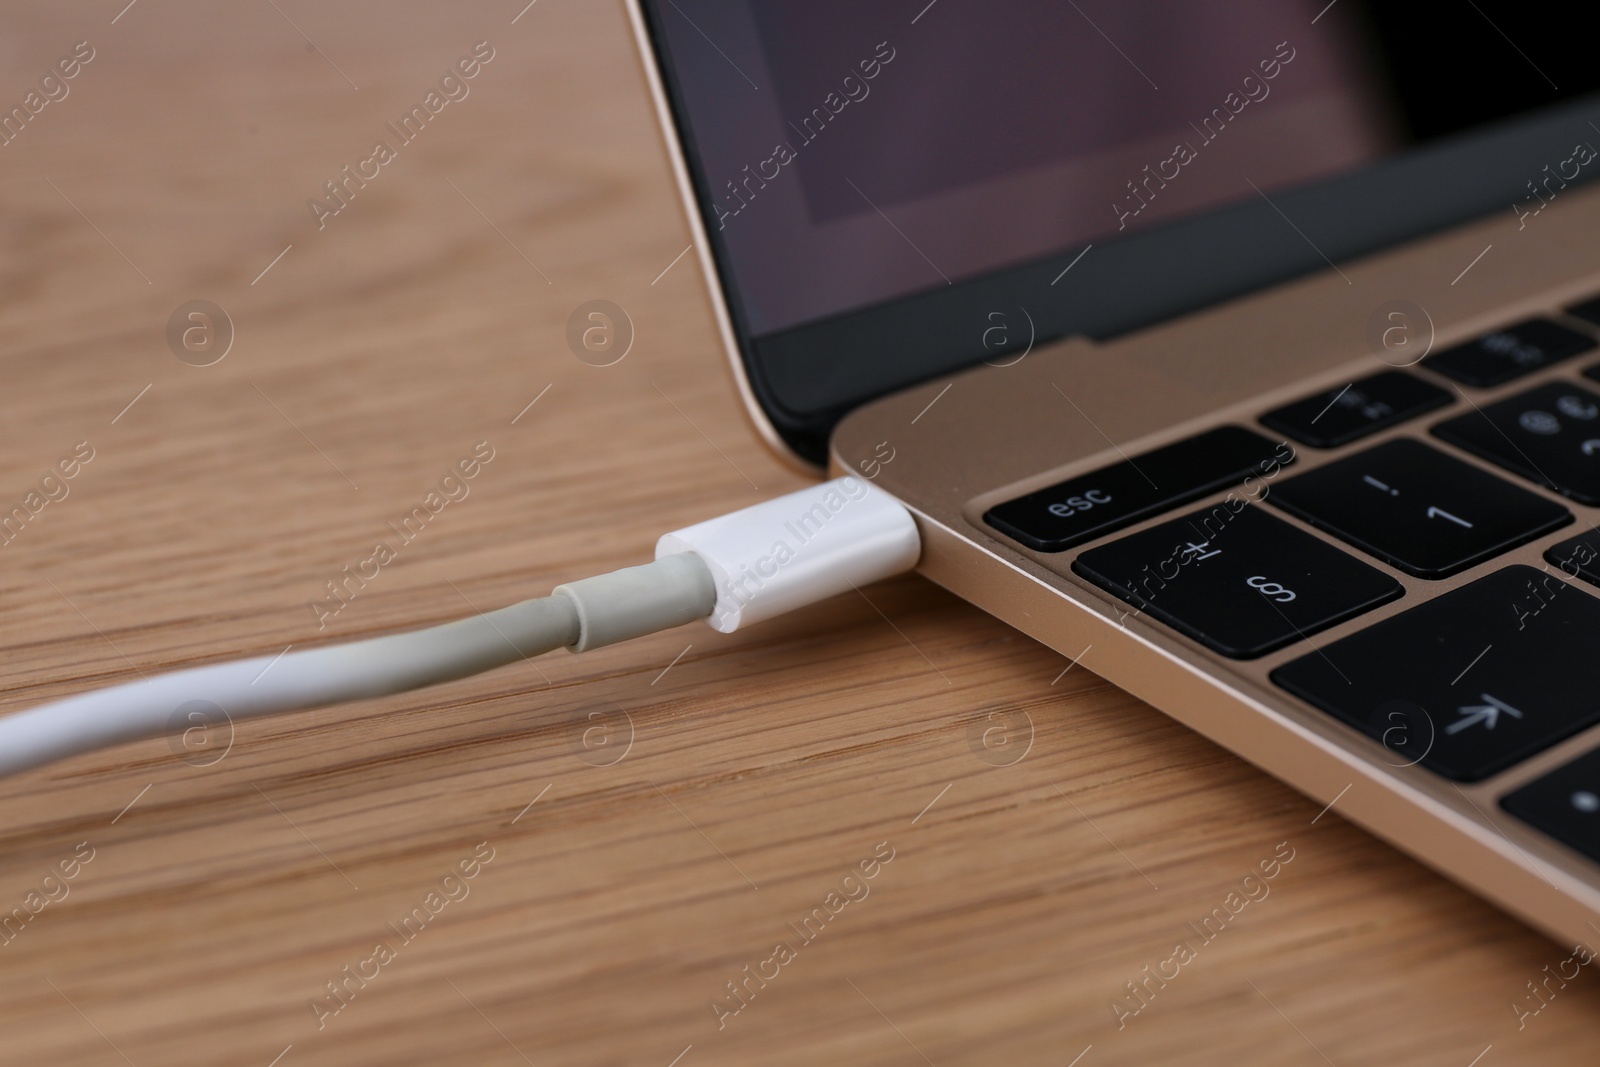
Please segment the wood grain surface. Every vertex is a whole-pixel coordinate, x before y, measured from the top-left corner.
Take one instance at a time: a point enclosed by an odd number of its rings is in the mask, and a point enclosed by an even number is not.
[[[1428,1064],[1588,1064],[1600,1037],[1600,985],[1587,969],[1537,1002],[1529,991],[1571,954],[1114,688],[915,577],[726,637],[697,625],[577,657],[562,653],[427,692],[232,726],[221,721],[0,782],[0,1063],[113,1065],[677,1064]],[[25,510],[0,549],[0,711],[163,670],[425,625],[545,592],[556,582],[647,559],[658,533],[801,485],[745,426],[718,349],[621,7],[610,0],[365,4],[93,0],[7,4],[0,18],[0,104],[9,111],[84,40],[94,52],[0,151],[0,508]],[[345,604],[327,592],[484,441],[494,457]],[[595,298],[624,307],[636,337],[620,363],[592,367],[568,350],[567,318]],[[231,321],[232,345],[219,363],[191,366],[168,345],[168,317],[192,300],[212,301]],[[386,131],[480,43],[493,54],[408,144]],[[307,204],[383,140],[394,156],[321,222]],[[70,480],[46,477],[79,446],[93,451]]]

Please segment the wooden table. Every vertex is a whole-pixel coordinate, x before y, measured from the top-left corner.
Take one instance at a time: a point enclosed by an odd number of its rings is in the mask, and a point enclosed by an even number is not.
[[[578,657],[560,654],[429,692],[240,725],[198,722],[181,739],[135,744],[0,783],[0,1062],[7,1064],[680,1064],[1494,1064],[1591,1062],[1600,1027],[1600,984],[1586,972],[1519,1027],[1514,1005],[1569,953],[1103,682],[925,583],[908,577],[727,638],[697,625]],[[0,152],[5,248],[0,267],[0,506],[43,500],[0,549],[3,711],[157,671],[424,625],[545,592],[556,582],[647,559],[657,533],[801,485],[745,427],[723,368],[619,4],[557,0],[388,5],[99,0],[91,5],[7,5],[0,101],[9,107],[82,40],[94,55]],[[346,604],[327,593],[481,441],[494,459]],[[567,316],[593,298],[625,307],[637,339],[615,366],[587,366],[566,347]],[[493,55],[409,144],[387,130],[481,41]],[[193,300],[211,301],[231,320],[232,348],[211,366],[226,325],[169,347],[168,317]],[[1194,931],[1261,863],[1292,855],[1212,941]],[[324,185],[367,161],[382,138],[395,152],[333,215]],[[83,441],[93,454],[70,481],[40,481]],[[1178,940],[1201,946],[1164,982]]]

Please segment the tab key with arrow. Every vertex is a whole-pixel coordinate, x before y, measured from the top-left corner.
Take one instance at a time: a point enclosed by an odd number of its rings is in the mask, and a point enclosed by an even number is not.
[[[1498,722],[1501,712],[1518,719],[1523,717],[1521,711],[1485,693],[1479,695],[1484,704],[1458,707],[1458,714],[1463,717],[1445,727],[1446,734],[1453,735],[1471,727],[1482,724],[1486,730],[1493,730]]]

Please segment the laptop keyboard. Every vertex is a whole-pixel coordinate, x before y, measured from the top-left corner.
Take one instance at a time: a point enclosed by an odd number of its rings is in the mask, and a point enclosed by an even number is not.
[[[1466,385],[1483,388],[1501,385],[1594,348],[1596,343],[1592,338],[1544,319],[1534,319],[1492,333],[1424,359],[1423,366]]]
[[[1093,546],[1072,560],[1072,571],[1147,616],[1222,656],[1243,660],[1303,644],[1309,649],[1269,672],[1274,685],[1378,742],[1393,767],[1417,765],[1455,782],[1481,782],[1600,722],[1600,702],[1592,697],[1593,664],[1600,659],[1600,599],[1584,583],[1600,586],[1600,531],[1588,524],[1544,550],[1544,570],[1515,562],[1405,609],[1403,585],[1374,561],[1429,582],[1454,576],[1574,523],[1573,512],[1531,484],[1585,506],[1600,506],[1600,394],[1572,378],[1546,382],[1488,405],[1427,379],[1427,371],[1471,388],[1495,388],[1595,349],[1595,338],[1548,319],[1536,317],[1425,358],[1422,372],[1388,370],[1265,412],[1259,422],[1282,437],[1316,449],[1340,448],[1447,407],[1456,408],[1428,429],[1442,448],[1410,437],[1393,438],[1297,473],[1277,475],[1295,461],[1292,448],[1239,426],[1221,427],[995,506],[983,518],[992,528],[1037,551],[1058,552],[1097,540],[1225,488],[1235,487],[1223,501]],[[1518,788],[1501,800],[1506,812],[1600,863],[1600,748]],[[1398,599],[1404,609],[1322,647],[1311,636]],[[1600,327],[1600,297],[1568,309],[1570,315]],[[1345,543],[1342,549],[1273,514],[1276,509]],[[1453,446],[1507,473],[1501,476],[1446,451]],[[1600,363],[1583,369],[1583,378],[1600,382]]]
[[[1434,435],[1578,502],[1592,506],[1600,505],[1600,395],[1578,386],[1564,383],[1551,383],[1443,423],[1433,429]]]
[[[1505,769],[1600,720],[1600,703],[1592,696],[1592,664],[1600,642],[1600,600],[1533,567],[1514,564],[1281,666],[1271,676],[1275,684],[1357,728],[1384,746],[1393,765],[1417,762],[1449,779],[1475,782]]]
[[[1155,617],[1229,658],[1253,658],[1290,644],[1402,595],[1402,586],[1391,577],[1236,496],[1238,507],[1226,504],[1178,518],[1082,554],[1073,564],[1075,571]]]
[[[1584,755],[1507,796],[1502,805],[1507,811],[1593,860],[1600,863],[1600,749]]]
[[[1447,577],[1573,521],[1570,511],[1558,504],[1412,439],[1398,438],[1286,481],[1269,495],[1270,502],[1411,575],[1434,579]]]
[[[986,523],[1033,549],[1049,552],[1064,550],[1183,504],[1221,488],[1244,482],[1249,476],[1271,474],[1292,452],[1263,436],[1240,427],[1224,426],[997,506],[984,515]]]
[[[1319,448],[1339,447],[1449,404],[1455,399],[1449,391],[1400,371],[1386,371],[1330,391],[1312,396],[1269,412],[1261,418],[1262,424],[1299,442]]]
[[[1559,542],[1546,551],[1543,558],[1560,569],[1568,576],[1575,576],[1600,586],[1600,533],[1592,528],[1572,538]]]

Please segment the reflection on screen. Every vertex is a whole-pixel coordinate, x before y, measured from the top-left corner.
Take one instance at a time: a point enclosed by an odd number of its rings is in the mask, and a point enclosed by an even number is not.
[[[721,240],[746,327],[759,336],[858,307],[1093,244],[1359,167],[1406,145],[1575,94],[1600,80],[1591,63],[1558,90],[1532,59],[1516,54],[1491,20],[1511,5],[1409,5],[1404,13],[1354,0],[1221,0],[1208,4],[1112,0],[917,0],[863,4],[856,0],[672,0],[657,11],[703,177],[707,224]]]

